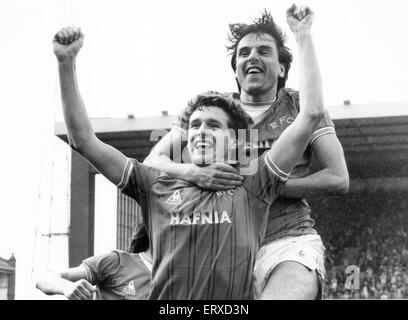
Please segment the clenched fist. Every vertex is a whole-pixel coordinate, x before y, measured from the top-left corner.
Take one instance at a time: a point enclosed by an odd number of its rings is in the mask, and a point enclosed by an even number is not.
[[[54,36],[53,43],[53,49],[58,61],[62,62],[67,59],[74,59],[77,55],[83,45],[84,35],[80,29],[80,28],[67,27],[62,29]]]
[[[314,18],[314,14],[312,10],[308,7],[304,6],[297,6],[294,4],[286,11],[287,17],[287,22],[289,26],[293,33],[299,33],[306,32],[310,31]]]
[[[64,295],[70,300],[92,300],[93,294],[96,290],[96,286],[91,285],[88,281],[82,279],[73,283],[69,283],[63,290]]]

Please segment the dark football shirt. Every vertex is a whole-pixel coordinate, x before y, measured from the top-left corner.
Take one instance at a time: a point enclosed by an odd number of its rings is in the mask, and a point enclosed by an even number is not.
[[[243,185],[233,190],[214,192],[201,189],[185,181],[174,179],[155,169],[144,165],[133,159],[129,159],[120,183],[118,187],[126,194],[134,199],[147,210],[142,210],[150,241],[153,265],[152,270],[152,289],[149,299],[252,299],[252,275],[256,254],[265,233],[267,217],[271,203],[277,197],[279,189],[286,177],[265,154],[257,160],[258,169],[255,174],[246,176]]]
[[[266,234],[264,244],[277,239],[288,236],[297,236],[317,233],[313,227],[314,221],[310,215],[311,211],[306,199],[299,199],[279,197],[272,205],[270,209]],[[287,127],[292,123],[299,113],[299,92],[285,88],[280,90],[277,99],[266,112],[262,120],[252,128],[258,129],[258,144],[252,147],[258,148],[260,154],[270,149],[272,145]],[[304,153],[291,173],[290,178],[297,178],[304,177],[310,174],[310,169],[312,158],[312,145],[317,138],[326,134],[335,134],[334,125],[329,115],[326,111],[325,114],[314,133]]]
[[[147,259],[143,257],[143,253],[133,254],[118,250],[115,250],[108,254],[98,255],[85,259],[82,263],[87,272],[87,281],[93,285],[97,285],[99,293],[99,299],[106,300],[146,300],[150,292],[150,276],[149,263]]]
[[[290,236],[295,236],[318,233],[313,227],[314,221],[310,215],[311,211],[306,199],[284,198],[279,197],[271,206],[268,220],[267,229],[263,244],[267,243],[280,238]],[[271,105],[269,109],[265,112],[261,121],[253,126],[253,129],[258,129],[258,142],[249,147],[258,149],[258,155],[270,149],[272,145],[287,127],[292,123],[299,113],[299,92],[288,88],[284,88],[279,91],[277,99]],[[316,139],[325,134],[335,134],[335,128],[333,122],[326,111],[325,114],[313,135],[304,153],[295,168],[293,169],[289,178],[297,178],[304,177],[310,174],[310,169],[312,157],[312,145]],[[173,129],[181,135],[185,137],[188,126],[188,119],[183,117],[184,110],[174,124]],[[239,101],[239,93],[226,93]]]

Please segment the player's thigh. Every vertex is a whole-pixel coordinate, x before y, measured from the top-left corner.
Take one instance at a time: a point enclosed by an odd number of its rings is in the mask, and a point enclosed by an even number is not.
[[[284,238],[264,245],[258,250],[253,276],[254,299],[276,299],[280,298],[287,299],[306,299],[313,295],[312,299],[316,298],[320,299],[322,291],[321,288],[323,279],[325,274],[324,265],[325,248],[319,235],[307,235]],[[316,277],[318,296],[314,296],[315,288],[314,281]]]
[[[282,261],[272,271],[261,294],[260,299],[269,300],[288,299],[311,300],[316,299],[319,293],[319,276],[317,272],[308,268],[300,263],[293,261]]]

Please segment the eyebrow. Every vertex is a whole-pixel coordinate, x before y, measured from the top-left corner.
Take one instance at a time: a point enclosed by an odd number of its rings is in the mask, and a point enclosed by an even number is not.
[[[214,125],[214,124],[222,126],[222,123],[219,121],[215,119],[208,119],[207,122],[209,124]]]
[[[199,119],[195,119],[191,121],[190,121],[189,125],[191,126],[193,124],[199,123],[202,121]]]
[[[260,45],[255,48],[259,49],[273,49],[273,46],[271,45],[267,45],[263,44],[265,45]],[[242,52],[241,51],[250,49],[252,47],[246,46],[239,48],[238,52]]]
[[[257,48],[259,49],[272,49],[273,51],[273,46],[267,45],[262,45]]]
[[[211,119],[211,118],[204,121],[205,122],[209,125],[217,125],[222,126],[222,123],[216,119]],[[199,123],[204,122],[200,119],[195,119],[190,122],[189,126]]]

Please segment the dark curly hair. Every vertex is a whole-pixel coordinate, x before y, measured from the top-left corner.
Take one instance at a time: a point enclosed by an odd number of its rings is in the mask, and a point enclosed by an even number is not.
[[[225,94],[214,91],[208,91],[197,95],[188,102],[187,106],[179,117],[182,128],[187,130],[189,126],[189,121],[192,114],[197,110],[202,110],[203,107],[217,107],[223,110],[227,115],[229,119],[228,122],[228,127],[233,129],[236,134],[239,129],[247,129],[249,125],[253,123],[253,121],[249,115],[243,110],[238,101],[233,98],[229,94]]]
[[[288,74],[293,58],[292,54],[289,48],[285,46],[286,40],[286,35],[274,21],[272,16],[266,9],[262,12],[261,17],[252,20],[252,24],[235,23],[229,25],[230,32],[228,36],[229,45],[227,45],[227,50],[231,56],[231,66],[235,73],[236,70],[236,61],[238,45],[242,38],[251,33],[260,34],[267,34],[274,38],[277,47],[279,63],[283,64],[285,68],[285,72],[284,77],[279,77],[277,87],[277,93],[282,87],[284,89]],[[237,80],[237,82],[239,92],[241,89]]]
[[[138,253],[146,251],[149,247],[149,243],[150,243],[149,239],[143,218],[139,216],[134,227],[130,245],[127,250],[128,252],[133,253]]]

